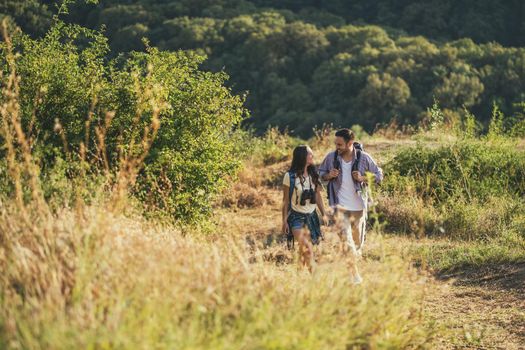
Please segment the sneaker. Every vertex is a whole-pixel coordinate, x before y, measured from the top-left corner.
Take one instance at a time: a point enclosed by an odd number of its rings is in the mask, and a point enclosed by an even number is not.
[[[358,274],[354,276],[351,279],[352,284],[356,285],[361,284],[363,280],[361,276]]]

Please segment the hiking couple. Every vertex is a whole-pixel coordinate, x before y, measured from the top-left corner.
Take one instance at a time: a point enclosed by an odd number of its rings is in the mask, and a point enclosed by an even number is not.
[[[365,237],[365,229],[368,205],[368,187],[366,172],[374,174],[376,184],[383,180],[383,172],[368,153],[364,152],[359,144],[355,142],[354,133],[348,129],[340,129],[335,134],[335,142],[336,150],[327,154],[318,171],[314,165],[312,149],[304,145],[294,148],[291,167],[284,177],[283,186],[282,228],[284,232],[298,242],[301,262],[311,273],[314,261],[313,250],[313,244],[318,244],[322,237],[321,228],[321,222],[327,226],[329,219],[329,215],[333,217],[339,229],[338,235],[343,241],[346,249],[350,250],[351,254],[350,269],[351,281],[356,284],[361,283],[362,279],[357,268],[356,260],[362,249]],[[327,184],[330,213],[325,210],[321,193],[323,182]],[[317,214],[318,207],[321,217]]]

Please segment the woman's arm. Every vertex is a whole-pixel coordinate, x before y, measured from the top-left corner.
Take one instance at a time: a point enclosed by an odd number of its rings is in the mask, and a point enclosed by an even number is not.
[[[321,214],[323,220],[325,225],[328,225],[328,218],[327,213],[324,207],[324,203],[323,198],[321,194],[321,187],[319,186],[317,186],[316,191],[316,202]]]
[[[285,185],[283,185],[283,195],[282,216],[282,232],[287,234],[289,230],[288,224],[287,221],[289,206],[289,193],[290,187]]]

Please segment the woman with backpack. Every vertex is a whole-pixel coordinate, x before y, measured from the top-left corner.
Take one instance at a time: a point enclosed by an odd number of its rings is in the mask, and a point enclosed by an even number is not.
[[[320,225],[320,220],[316,210],[318,207],[324,222],[328,223],[322,197],[320,193],[322,188],[317,171],[313,163],[313,153],[309,146],[301,145],[294,148],[291,167],[284,177],[283,182],[282,230],[287,236],[288,242],[298,241],[300,257],[302,265],[307,267],[310,272],[312,272],[313,266],[313,244],[318,244],[322,236]]]

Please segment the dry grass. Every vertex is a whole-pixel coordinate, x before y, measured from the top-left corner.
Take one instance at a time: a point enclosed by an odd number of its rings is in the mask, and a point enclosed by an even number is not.
[[[425,346],[432,336],[423,325],[420,304],[424,295],[422,288],[414,288],[419,282],[420,276],[395,255],[381,253],[381,247],[376,248],[379,261],[373,267],[375,277],[358,289],[349,284],[346,264],[327,249],[324,260],[314,275],[298,272],[295,264],[278,264],[267,254],[280,249],[279,245],[263,250],[246,243],[238,231],[218,239],[184,234],[172,227],[159,227],[136,216],[132,219],[93,207],[86,210],[86,223],[80,226],[74,213],[66,210],[52,220],[52,226],[35,225],[37,235],[49,231],[49,239],[55,243],[54,252],[40,255],[14,240],[10,263],[2,280],[2,332],[9,348],[48,348],[61,349],[98,347],[117,348],[221,348],[225,349],[292,348],[324,348],[379,347],[400,348]],[[13,230],[13,216],[1,215],[2,229]]]
[[[228,208],[232,208],[261,207],[265,205],[269,205],[276,204],[274,200],[266,193],[266,189],[261,186],[257,187],[253,187],[247,184],[240,182],[233,185],[229,190],[225,192],[221,198],[221,206]]]
[[[2,320],[3,336],[9,348],[46,348],[63,349],[92,347],[125,348],[203,348],[246,349],[269,348],[310,348],[387,347],[400,348],[422,346],[429,341],[428,331],[421,324],[421,315],[417,300],[422,300],[422,289],[413,288],[419,276],[395,256],[383,256],[381,262],[374,267],[379,278],[371,280],[361,288],[352,288],[348,282],[346,266],[336,259],[332,264],[320,266],[316,274],[298,273],[295,264],[276,265],[274,261],[264,258],[264,252],[250,247],[241,239],[224,237],[220,240],[210,240],[192,235],[183,235],[174,228],[158,227],[145,221],[108,214],[98,208],[88,210],[88,224],[82,228],[76,225],[74,213],[65,212],[55,218],[52,236],[57,245],[76,242],[75,248],[40,257],[20,247],[13,256],[18,263],[9,267],[20,277],[18,284],[2,279]],[[66,270],[58,260],[62,255],[70,263],[70,268]],[[35,287],[22,294],[19,289]]]
[[[413,126],[409,125],[400,125],[394,117],[388,124],[377,125],[373,133],[375,139],[392,140],[402,140],[408,138],[413,135],[416,134],[416,130]]]

